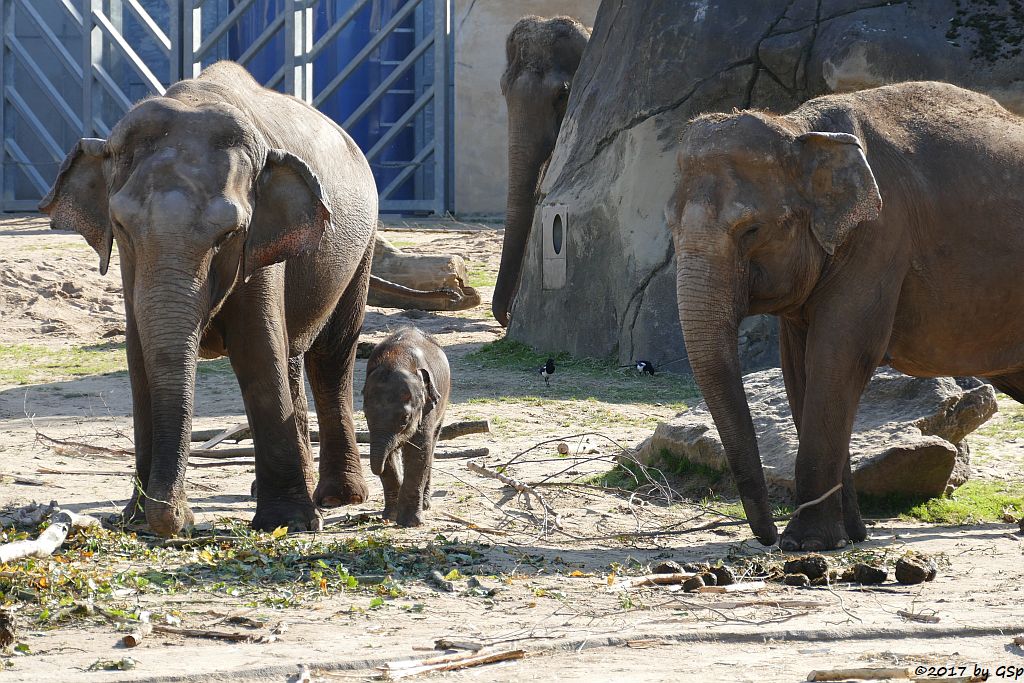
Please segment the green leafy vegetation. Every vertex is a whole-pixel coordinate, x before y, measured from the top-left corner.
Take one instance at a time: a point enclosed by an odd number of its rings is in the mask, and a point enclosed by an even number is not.
[[[924,499],[920,497],[894,497],[878,498],[859,496],[864,516],[876,517],[899,517],[937,524],[959,525],[1001,521],[1006,513],[1016,518],[1024,517],[1024,482],[970,481],[946,496]]]
[[[466,284],[474,288],[485,287],[493,287],[496,283],[496,272],[479,266],[467,268],[467,280]]]
[[[91,375],[124,372],[128,367],[123,343],[103,343],[84,347],[54,348],[27,344],[9,345],[0,345],[0,384],[13,384],[24,385]]]
[[[241,521],[231,521],[227,524],[188,538],[169,541],[99,528],[81,530],[72,535],[58,554],[42,559],[27,559],[0,567],[0,606],[18,604],[41,625],[50,625],[83,616],[75,606],[85,602],[112,607],[136,594],[210,593],[235,598],[252,607],[282,608],[295,606],[336,594],[353,593],[352,609],[361,610],[370,596],[369,609],[381,608],[387,600],[405,595],[404,583],[426,577],[433,569],[449,570],[453,563],[447,555],[470,560],[482,554],[476,547],[441,540],[422,547],[398,545],[386,533],[362,533],[350,528],[344,537],[330,533],[289,535],[283,527],[270,534],[253,531]],[[0,530],[0,543],[33,537],[38,533],[11,528]]]

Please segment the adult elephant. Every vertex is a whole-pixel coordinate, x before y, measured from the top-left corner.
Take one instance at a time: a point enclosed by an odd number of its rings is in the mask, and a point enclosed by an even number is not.
[[[197,358],[228,356],[239,383],[255,444],[257,505],[252,527],[310,529],[319,523],[317,507],[362,502],[367,496],[352,419],[352,380],[357,338],[363,318],[377,218],[377,193],[368,164],[354,141],[334,123],[303,102],[263,88],[238,64],[220,61],[195,78],[176,83],[162,96],[142,100],[114,127],[108,140],[82,139],[68,155],[51,190],[40,206],[54,228],[76,230],[99,253],[101,274],[107,270],[113,240],[118,244],[125,302],[127,351],[133,402],[137,482],[123,516],[130,522],[144,517],[154,532],[169,537],[193,522],[185,491]],[[320,475],[316,489],[308,436],[303,361],[315,396],[321,436]]]
[[[492,299],[492,313],[501,326],[507,326],[511,307],[519,281],[526,246],[532,227],[539,183],[554,148],[565,112],[573,78],[590,37],[590,30],[574,18],[563,16],[546,19],[536,16],[526,16],[516,23],[506,40],[507,67],[501,78],[501,90],[506,101],[508,114],[508,188],[505,229],[501,260]]]
[[[884,363],[912,376],[973,375],[989,378],[997,388],[1024,402],[1024,289],[1017,286],[1024,257],[1024,122],[988,97],[944,83],[911,82],[811,100],[784,117],[757,111],[704,115],[692,121],[683,134],[678,160],[682,178],[668,212],[676,249],[679,312],[692,369],[716,423],[753,532],[762,543],[773,544],[777,538],[737,357],[737,324],[746,314],[773,313],[780,317],[782,369],[799,440],[795,474],[798,511],[783,533],[780,545],[785,550],[829,550],[866,537],[850,473],[849,440],[861,393],[876,367]]]

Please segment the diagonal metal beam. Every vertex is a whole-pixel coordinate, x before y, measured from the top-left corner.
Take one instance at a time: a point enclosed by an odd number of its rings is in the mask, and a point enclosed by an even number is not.
[[[331,25],[321,38],[317,41],[310,50],[310,59],[316,58],[320,52],[326,48],[327,44],[333,40],[355,17],[368,3],[371,0],[357,0],[353,6],[339,19]]]
[[[367,44],[346,66],[336,77],[331,80],[313,100],[313,106],[318,107],[361,65],[370,54],[379,47],[381,42],[388,37],[395,28],[420,4],[421,0],[408,0],[404,6],[391,18]]]
[[[117,102],[126,113],[132,106],[131,102],[107,71],[103,67],[98,64],[94,64],[92,68],[97,79]]]
[[[6,35],[6,43],[12,54],[16,56],[30,71],[37,85],[42,89],[57,110],[73,130],[80,132],[82,128],[82,120],[71,108],[20,41],[13,35]]]
[[[28,123],[33,130],[45,149],[55,161],[59,162],[63,160],[65,155],[63,148],[57,142],[17,91],[8,84],[4,89],[5,99],[12,104],[20,115],[21,119]]]
[[[93,10],[92,16],[97,25],[109,38],[112,42],[126,57],[131,66],[145,82],[152,92],[163,95],[165,89],[160,80],[152,72],[145,63],[103,13]]]
[[[279,13],[265,30],[236,61],[241,64],[245,64],[255,56],[274,36],[284,23],[285,19],[285,13]]]
[[[344,121],[343,128],[348,129],[369,112],[395,83],[399,80],[434,43],[434,37],[431,35],[414,48],[392,71],[350,116]]]
[[[5,140],[5,149],[8,156],[12,157],[39,192],[39,196],[44,196],[49,190],[50,183],[44,180],[22,149],[18,145],[15,140],[9,138]]]
[[[17,0],[20,6],[36,25],[37,28],[67,68],[80,80],[83,76],[83,71],[79,61],[68,52],[60,39],[56,36],[36,10],[27,0]],[[78,16],[79,23],[82,17]]]
[[[435,150],[435,145],[432,143],[420,150],[387,187],[379,193],[380,200],[385,200],[403,184],[423,163]]]
[[[155,22],[138,0],[124,0],[133,12],[138,20],[150,34],[163,48],[164,53],[169,56],[172,48],[171,40]]]
[[[238,4],[228,15],[209,35],[195,51],[194,57],[195,61],[201,61],[202,56],[206,54],[222,37],[229,30],[234,27],[241,15],[252,6],[254,0],[238,0]]]
[[[387,148],[394,139],[409,123],[415,116],[433,100],[435,88],[431,87],[408,109],[402,115],[373,146],[364,154],[368,161],[377,157],[383,150]]]

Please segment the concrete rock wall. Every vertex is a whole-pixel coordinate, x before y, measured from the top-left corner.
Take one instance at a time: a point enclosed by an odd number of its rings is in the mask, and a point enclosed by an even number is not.
[[[592,39],[574,82],[568,110],[544,183],[508,336],[543,350],[594,356],[615,355],[622,364],[640,358],[662,363],[686,356],[676,308],[674,255],[663,211],[675,183],[675,142],[685,122],[699,113],[753,107],[786,112],[803,101],[822,94],[915,79],[945,80],[988,93],[1019,113],[1024,113],[1024,12],[1015,0],[936,0],[881,3],[877,0],[649,0],[643,3],[604,0],[596,17]],[[748,370],[777,363],[777,336],[772,318],[751,318],[741,327],[741,353]],[[543,278],[542,257],[555,213],[563,219],[564,245],[559,255],[564,277]],[[682,361],[670,369],[686,371]]]

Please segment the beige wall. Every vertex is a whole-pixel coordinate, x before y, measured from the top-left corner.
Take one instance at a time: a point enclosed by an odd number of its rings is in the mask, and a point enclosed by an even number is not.
[[[500,92],[499,79],[505,67],[505,38],[519,17],[531,14],[543,16],[567,15],[575,17],[587,25],[592,26],[600,0],[455,0],[453,28],[455,44],[454,163],[454,202],[458,215],[500,215],[504,214],[507,178],[506,134],[507,124],[505,104]]]

